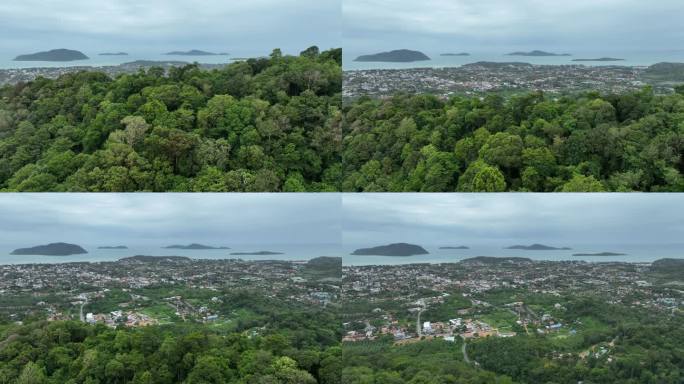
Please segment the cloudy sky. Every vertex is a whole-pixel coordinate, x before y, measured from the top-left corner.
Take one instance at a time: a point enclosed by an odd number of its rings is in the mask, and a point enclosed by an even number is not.
[[[406,242],[424,245],[504,245],[541,243],[558,246],[569,246],[585,244],[633,244],[682,243],[684,238],[684,194],[515,194],[346,194],[343,199],[343,242],[347,245],[378,245],[396,242]]]
[[[174,50],[196,49],[225,52],[269,54],[273,48],[278,47],[289,53],[296,53],[315,43],[322,48],[340,47],[341,41],[341,13],[339,0],[252,0],[246,1],[212,0],[193,1],[181,0],[113,0],[103,1],[81,0],[22,0],[0,2],[0,50],[13,53],[22,53],[55,48],[71,48],[87,52],[118,51],[159,53]]]
[[[660,0],[654,1],[632,0],[453,0],[343,0],[344,49],[355,52],[364,52],[369,50],[407,48],[437,51],[462,51],[483,52],[540,49],[554,51],[580,51],[584,52],[622,50],[684,50],[684,29],[681,22],[684,18],[684,9],[681,0]]]
[[[211,245],[257,244],[340,244],[340,196],[329,194],[31,194],[0,194],[0,238],[4,245],[35,245],[61,241],[79,244],[114,245],[153,245],[184,244],[195,242]]]

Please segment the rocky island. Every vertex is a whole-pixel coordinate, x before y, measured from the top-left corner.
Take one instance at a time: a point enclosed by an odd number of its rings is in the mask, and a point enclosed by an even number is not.
[[[571,256],[620,256],[627,255],[623,253],[605,252],[602,252],[598,253],[576,253]]]
[[[284,254],[282,252],[264,251],[259,251],[255,252],[235,252],[229,254],[231,255],[280,255]]]
[[[54,50],[46,51],[29,54],[20,55],[15,58],[14,61],[40,61],[63,62],[73,61],[80,60],[87,60],[90,58],[80,51],[65,49],[56,49]]]
[[[395,243],[387,245],[365,248],[355,250],[351,255],[364,255],[387,256],[409,256],[429,254],[425,249],[417,245],[405,243]]]
[[[603,58],[595,58],[593,59],[581,58],[571,60],[574,62],[606,62],[621,61],[625,61],[625,59],[617,58],[605,57],[601,57]]]
[[[508,52],[507,56],[517,56],[538,57],[542,57],[549,56],[547,57],[560,56],[570,56],[572,55],[567,53],[559,54],[538,50],[534,50],[532,51],[526,52],[520,51],[509,53]]]
[[[214,247],[200,244],[196,243],[191,243],[193,244],[185,245],[172,245],[164,247],[166,249],[172,249],[193,250],[201,250],[222,249],[231,249],[228,247]]]
[[[439,249],[448,250],[465,250],[470,249],[469,247],[465,246],[442,246],[444,247],[439,247]]]
[[[194,50],[184,51],[174,51],[166,53],[165,54],[165,55],[186,56],[218,56],[222,55],[224,56],[229,54],[225,53],[216,53],[199,50],[193,49]]]
[[[489,264],[512,263],[530,263],[534,262],[529,258],[517,257],[505,257],[483,256],[478,256],[476,257],[470,258],[462,260],[458,263],[469,264]]]
[[[61,243],[53,243],[27,248],[20,248],[15,250],[10,254],[15,255],[30,255],[53,256],[66,256],[80,254],[87,254],[88,252],[78,245],[59,242]]]
[[[99,249],[103,249],[118,250],[125,250],[129,248],[126,246],[101,246],[97,248]]]
[[[533,244],[528,246],[522,245],[516,245],[507,247],[504,249],[532,250],[571,250],[571,248],[567,247],[563,247],[559,248],[545,245],[541,244]]]
[[[100,53],[97,55],[102,56],[128,56],[128,53],[124,52],[115,52],[113,53],[107,52],[103,53]]]
[[[427,61],[431,60],[428,56],[421,52],[403,49],[401,50],[395,50],[388,52],[383,52],[375,54],[358,56],[354,61],[359,62],[406,62]]]

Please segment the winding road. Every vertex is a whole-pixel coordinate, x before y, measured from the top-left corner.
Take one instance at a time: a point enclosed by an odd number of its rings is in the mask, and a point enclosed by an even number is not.
[[[80,321],[85,323],[86,322],[85,317],[83,312],[85,304],[86,305],[88,301],[88,300],[87,296],[84,294],[82,294],[78,296],[80,299],[83,299],[83,301],[80,307],[80,311],[79,315]]]
[[[471,360],[469,358],[467,354],[466,345],[465,339],[462,345],[462,352],[464,360],[467,364],[471,364]]]

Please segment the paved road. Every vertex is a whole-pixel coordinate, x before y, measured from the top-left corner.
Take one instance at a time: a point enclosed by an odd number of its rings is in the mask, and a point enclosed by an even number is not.
[[[465,339],[462,345],[462,352],[464,360],[467,364],[471,364],[471,360],[469,358],[467,354],[466,345]]]
[[[85,319],[85,317],[83,311],[85,305],[87,304],[88,300],[87,296],[83,294],[82,294],[78,296],[80,297],[79,298],[83,299],[83,302],[80,307],[80,311],[79,315],[81,323],[82,322],[86,322]]]
[[[418,313],[417,318],[416,328],[416,332],[419,338],[422,337],[422,328],[420,318],[421,315],[424,310],[425,309],[421,309]]]

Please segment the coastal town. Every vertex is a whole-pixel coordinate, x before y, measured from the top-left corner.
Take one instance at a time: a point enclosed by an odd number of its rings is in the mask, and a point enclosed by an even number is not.
[[[603,93],[622,93],[637,90],[651,84],[657,93],[673,93],[673,84],[681,80],[679,72],[661,64],[648,67],[629,66],[537,65],[519,62],[502,63],[488,62],[478,62],[457,67],[433,68],[354,70],[344,72],[343,97],[348,100],[364,96],[383,98],[398,93],[428,93],[447,98],[454,95],[469,96],[483,95],[492,92],[510,94],[540,91],[554,95],[572,94],[587,91],[593,91]]]
[[[56,79],[66,74],[82,72],[96,72],[103,73],[113,78],[123,74],[135,73],[141,70],[146,70],[154,67],[162,69],[166,71],[175,67],[181,67],[192,64],[184,61],[163,61],[139,60],[117,65],[95,66],[66,66],[44,67],[16,68],[6,68],[0,69],[0,86],[11,85],[33,81],[39,78]],[[229,64],[196,64],[201,68],[207,70],[215,69],[224,67]]]
[[[660,274],[660,270],[648,263],[639,264],[568,261],[560,262],[538,261],[522,258],[495,258],[479,257],[452,264],[430,264],[355,266],[345,266],[342,290],[345,319],[345,342],[363,342],[389,338],[396,345],[418,342],[428,339],[441,339],[449,341],[494,337],[508,338],[521,334],[564,338],[576,334],[594,326],[572,309],[578,298],[586,298],[636,311],[641,310],[664,317],[684,317],[684,282],[674,277]]]
[[[167,257],[135,256],[113,262],[5,265],[0,266],[0,318],[19,323],[28,320],[77,320],[91,324],[104,324],[113,328],[119,326],[136,327],[186,321],[222,324],[238,321],[244,314],[235,302],[238,298],[235,294],[246,295],[239,300],[248,300],[253,297],[295,307],[303,306],[324,308],[337,302],[339,295],[340,272],[341,264],[340,258],[323,257],[305,261],[245,261],[237,259],[217,260],[197,260],[184,257]]]

